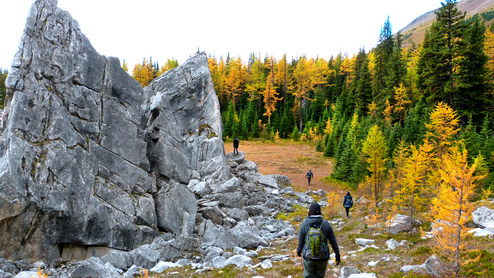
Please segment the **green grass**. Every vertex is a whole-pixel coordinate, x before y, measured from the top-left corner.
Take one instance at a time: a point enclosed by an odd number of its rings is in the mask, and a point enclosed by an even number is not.
[[[486,250],[477,250],[473,251],[467,252],[463,255],[465,260],[472,260],[460,268],[460,277],[480,277],[484,278],[490,277],[494,277],[494,253],[490,252]]]
[[[295,205],[293,206],[294,212],[288,214],[284,213],[279,213],[276,218],[277,220],[288,221],[293,225],[298,226],[299,226],[301,222],[297,222],[294,220],[298,215],[303,221],[307,215],[307,208],[297,205]]]
[[[431,248],[427,246],[421,246],[419,247],[411,253],[416,256],[423,255],[431,255],[433,252]]]

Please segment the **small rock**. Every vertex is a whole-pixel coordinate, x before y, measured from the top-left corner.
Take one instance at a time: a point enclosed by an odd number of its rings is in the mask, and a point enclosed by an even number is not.
[[[165,270],[172,267],[178,267],[182,265],[180,265],[175,263],[169,262],[159,261],[154,267],[150,269],[150,272],[158,273],[162,273]]]
[[[273,266],[270,260],[268,259],[266,260],[265,260],[261,263],[261,267],[264,269],[272,268]]]
[[[354,274],[358,274],[363,273],[355,266],[346,266],[341,268],[340,277],[341,278],[347,278],[351,275]]]
[[[375,240],[369,239],[359,238],[355,238],[355,240],[356,244],[363,247],[363,246],[370,245],[375,243]]]

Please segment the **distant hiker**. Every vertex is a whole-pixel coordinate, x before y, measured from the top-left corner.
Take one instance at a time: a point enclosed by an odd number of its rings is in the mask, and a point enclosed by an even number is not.
[[[349,218],[349,210],[353,205],[353,199],[350,193],[351,192],[347,192],[347,193],[344,198],[343,205],[345,207],[347,218]]]
[[[239,141],[236,136],[233,141],[233,146],[234,150],[233,152],[235,156],[235,153],[238,154]]]
[[[328,239],[335,254],[336,265],[339,265],[340,261],[340,255],[338,246],[331,224],[327,221],[323,220],[321,213],[321,207],[317,202],[313,202],[309,208],[308,216],[305,219],[300,228],[297,250],[297,255],[303,257],[304,272],[302,277],[316,277],[320,278],[324,277],[329,258],[330,258],[330,252],[328,244]]]
[[[309,171],[305,174],[307,175],[305,175],[308,181],[308,186],[310,187],[311,180],[313,176],[312,170],[310,168]]]

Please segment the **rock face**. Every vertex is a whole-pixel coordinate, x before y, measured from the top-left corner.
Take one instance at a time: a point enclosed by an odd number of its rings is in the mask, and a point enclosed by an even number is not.
[[[57,8],[57,0],[37,0],[32,7],[6,83],[7,93],[0,150],[0,257],[16,260],[22,258],[52,262],[60,258],[89,257],[97,253],[102,256],[107,248],[129,251],[164,234],[192,237],[197,210],[195,195],[187,186],[192,177],[213,189],[231,178],[224,154],[219,106],[204,53],[195,56],[180,67],[168,72],[144,88],[123,70],[118,59],[99,55],[81,31],[77,22],[65,11]]]

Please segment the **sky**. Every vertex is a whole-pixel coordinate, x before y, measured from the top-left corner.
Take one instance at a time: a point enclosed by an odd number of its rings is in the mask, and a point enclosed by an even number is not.
[[[381,29],[388,17],[395,33],[423,14],[440,7],[443,1],[437,0],[303,0],[132,0],[58,0],[58,7],[68,11],[79,24],[82,31],[101,55],[119,57],[121,62],[125,59],[131,71],[136,63],[141,63],[144,58],[151,58],[162,65],[170,58],[175,59],[181,64],[198,51],[204,51],[210,56],[218,58],[239,57],[245,62],[252,52],[262,59],[267,55],[280,59],[285,52],[289,60],[304,55],[309,58],[319,57],[327,59],[340,53],[352,55],[364,47],[367,51],[376,46]],[[0,0],[0,68],[9,70],[23,31],[29,10],[34,0]]]

